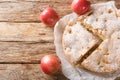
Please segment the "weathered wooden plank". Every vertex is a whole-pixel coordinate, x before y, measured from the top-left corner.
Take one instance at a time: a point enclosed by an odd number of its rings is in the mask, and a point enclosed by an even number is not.
[[[64,76],[60,74],[59,76],[49,76],[44,74],[40,68],[40,65],[38,64],[0,64],[0,80],[67,80]]]
[[[33,2],[38,1],[36,2],[47,3],[49,2],[52,3],[50,2],[55,3],[63,3],[61,2],[67,3],[71,3],[73,1],[71,0],[0,0],[0,2],[7,2],[7,1],[12,2],[16,2],[20,1],[18,2],[22,1],[29,2]]]
[[[0,21],[9,21],[13,22],[11,21],[20,22],[40,22],[39,17],[40,14],[42,10],[49,6],[55,9],[61,17],[71,12],[70,8],[70,4],[67,3],[67,2],[63,4],[63,2],[57,1],[59,2],[52,1],[54,2],[50,1],[52,2],[48,1],[49,2],[32,1],[33,2],[29,1],[31,2],[27,1],[29,2],[24,1],[18,2],[20,1],[14,2],[6,2],[2,1],[4,2],[0,2]]]
[[[52,28],[48,28],[46,27],[41,23],[9,23],[1,22],[0,25],[0,62],[12,62],[29,63],[38,63],[42,56],[43,57],[45,55],[50,54],[54,54],[55,52],[54,41],[53,34],[53,30]]]
[[[32,43],[32,44],[30,43],[28,44],[16,42],[0,42],[0,63],[39,63],[41,58],[45,55],[52,54],[56,53],[55,52],[54,46],[53,43],[42,43],[44,44],[40,43]]]
[[[53,28],[49,28],[44,25],[45,24],[39,23],[16,23],[4,22],[0,22],[0,41],[24,41],[28,42],[26,41],[33,42],[53,42],[54,38],[53,40]]]
[[[49,6],[53,8],[57,11],[60,16],[61,17],[62,17],[67,14],[72,12],[70,7],[72,0],[11,0],[13,1],[9,0],[0,0],[0,21],[9,21],[13,22],[11,21],[20,22],[40,22],[39,20],[39,16],[42,10]],[[104,1],[111,1],[109,0],[100,0],[102,1],[96,0],[89,0],[93,3]],[[119,6],[118,4],[120,4],[120,1],[118,0],[116,0],[117,2],[118,7]]]

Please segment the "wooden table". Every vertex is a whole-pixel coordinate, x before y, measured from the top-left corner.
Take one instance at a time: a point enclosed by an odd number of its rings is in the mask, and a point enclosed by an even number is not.
[[[62,75],[62,74],[54,76],[51,76],[45,75],[42,71],[39,66],[40,59],[45,55],[50,54],[55,54],[55,50],[53,32],[54,28],[49,28],[39,21],[39,16],[42,10],[46,8],[47,7],[51,7],[55,9],[58,13],[60,17],[62,17],[67,14],[72,12],[70,8],[70,3],[71,5],[72,0],[0,0],[0,80],[69,80]],[[90,0],[92,3],[96,3],[97,0]],[[106,0],[102,0],[100,1],[104,1]]]

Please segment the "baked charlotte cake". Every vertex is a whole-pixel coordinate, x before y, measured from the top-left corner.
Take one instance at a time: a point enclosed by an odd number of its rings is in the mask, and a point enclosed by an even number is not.
[[[120,74],[120,10],[115,7],[115,5],[114,1],[110,1],[110,2],[94,4],[91,7],[91,11],[84,15],[78,17],[76,23],[68,23],[64,30],[62,38],[62,46],[67,59],[68,59],[69,62],[74,65],[75,64],[79,64],[81,68],[87,69],[89,71],[100,74]]]

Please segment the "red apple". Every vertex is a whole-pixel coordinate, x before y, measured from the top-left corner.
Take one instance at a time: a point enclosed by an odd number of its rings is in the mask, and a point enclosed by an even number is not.
[[[55,10],[51,8],[46,8],[40,15],[40,20],[45,24],[48,26],[53,27],[59,19],[59,17]]]
[[[61,65],[60,61],[58,57],[54,55],[48,55],[44,56],[41,60],[41,65],[40,63],[41,68],[43,71],[45,73],[49,75],[52,75],[58,73],[61,69]]]
[[[82,15],[86,13],[90,8],[90,2],[86,0],[73,0],[71,7],[72,10],[79,15]]]

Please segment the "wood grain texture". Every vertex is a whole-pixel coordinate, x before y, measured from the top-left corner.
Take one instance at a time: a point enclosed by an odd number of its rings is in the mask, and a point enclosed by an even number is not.
[[[39,20],[39,15],[41,11],[45,8],[49,6],[54,8],[58,12],[61,17],[64,15],[65,15],[70,12],[69,7],[69,0],[65,0],[67,1],[61,0],[62,1],[56,0],[58,1],[54,0],[0,0],[0,64],[0,80],[68,80],[61,74],[54,76],[48,76],[43,73],[40,68],[39,64],[35,64],[38,63],[40,63],[40,59],[45,55],[50,54],[55,54],[55,49],[53,41],[54,41],[53,34],[53,28],[48,28],[43,24],[37,22],[41,22]],[[64,2],[66,5],[63,4],[63,1],[64,1]],[[25,64],[20,64],[20,63],[24,63]]]
[[[46,27],[44,24],[40,23],[18,23],[4,22],[0,22],[0,41],[5,41],[3,42],[8,41],[19,41],[34,42],[50,42],[52,43],[54,39],[53,38],[53,28]]]
[[[0,80],[68,80],[61,74],[59,74],[59,76],[54,75],[56,76],[49,76],[44,74],[40,68],[40,65],[38,64],[14,64],[16,65],[12,64],[0,64]]]
[[[10,0],[5,1],[5,0],[4,1],[0,1],[0,21],[4,22],[2,21],[17,22],[40,22],[39,17],[40,14],[42,10],[46,8],[47,7],[51,7],[55,9],[60,16],[61,17],[71,12],[70,5],[70,1],[68,0],[57,1],[55,0],[51,1],[53,0],[39,0],[35,1],[31,0],[33,1],[25,0],[21,1],[17,0],[10,1]]]
[[[53,34],[53,30],[52,28],[48,28],[46,27],[41,23],[11,23],[1,22],[0,25],[0,60],[1,64],[3,62],[20,62],[27,63],[25,62],[32,63],[38,63],[43,56],[49,54],[54,54],[55,52],[54,41]]]

